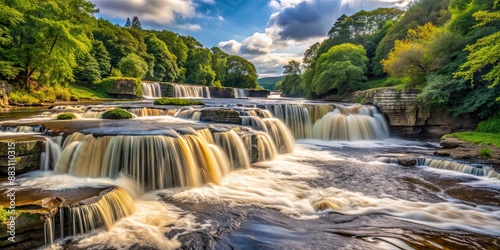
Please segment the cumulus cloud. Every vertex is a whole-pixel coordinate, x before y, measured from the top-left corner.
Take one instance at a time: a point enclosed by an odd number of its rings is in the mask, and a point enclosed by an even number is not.
[[[196,24],[182,24],[175,26],[180,29],[193,31],[197,31],[202,30],[202,27],[200,25]]]
[[[239,53],[241,47],[241,43],[236,41],[237,40],[230,40],[228,41],[224,41],[219,43],[218,46],[219,47],[226,52],[231,54],[235,54]]]
[[[170,24],[174,22],[177,16],[184,17],[191,17],[195,15],[195,5],[192,0],[152,0],[154,1],[146,0],[93,0],[93,2],[100,10],[100,12],[110,17],[117,18],[125,18],[133,16],[138,16],[140,20],[149,21],[159,24]]]

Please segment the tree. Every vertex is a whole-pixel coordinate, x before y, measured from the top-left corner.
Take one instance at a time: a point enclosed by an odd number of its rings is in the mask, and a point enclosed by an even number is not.
[[[208,86],[212,86],[215,78],[215,73],[211,67],[212,61],[212,55],[209,49],[201,48],[193,48],[189,52],[188,58],[185,65],[186,71],[186,83],[199,84]]]
[[[241,88],[249,88],[254,89],[258,87],[257,80],[258,77],[255,66],[247,60],[243,58],[238,56],[232,55],[227,60],[227,70],[225,80],[222,84],[224,86],[234,87]]]
[[[228,59],[230,55],[221,50],[219,47],[213,47],[211,48],[212,54],[212,67],[216,74],[215,79],[216,82],[220,83],[221,86],[226,80],[227,67]]]
[[[102,41],[97,40],[93,40],[95,41],[92,41],[92,49],[90,52],[91,56],[97,61],[100,73],[101,78],[105,78],[109,76],[111,68],[111,58]]]
[[[170,31],[164,30],[163,31],[157,32],[156,31],[156,36],[166,44],[171,52],[176,56],[176,60],[178,67],[182,67],[186,61],[188,56],[188,47],[180,36]]]
[[[122,75],[126,77],[131,77],[140,78],[142,79],[146,74],[148,70],[148,66],[146,62],[140,56],[133,54],[129,54],[120,61],[119,66]]]
[[[91,85],[101,79],[100,69],[98,61],[89,53],[85,53],[82,55],[78,55],[76,59],[77,61],[77,66],[74,71],[75,82],[79,85],[93,86]]]
[[[166,44],[154,35],[148,35],[146,39],[147,50],[148,54],[152,55],[154,59],[153,77],[150,80],[165,81],[171,82],[178,78],[179,74],[179,70],[177,65],[175,55],[171,54]]]
[[[134,16],[131,23],[131,27],[134,28],[138,29],[142,29],[142,27],[141,22],[140,22],[138,17],[136,16]]]
[[[325,53],[320,56],[316,62],[315,71],[311,86],[315,94],[321,96],[321,95],[332,94],[342,95],[350,93],[353,91],[357,90],[362,82],[366,81],[365,73],[367,72],[367,68],[366,64],[369,60],[366,56],[366,51],[363,46],[346,43],[344,44],[334,46]]]
[[[12,22],[9,27],[11,42],[2,49],[2,58],[7,58],[11,65],[21,68],[22,77],[24,81],[23,88],[29,90],[32,77],[36,77],[40,83],[73,81],[72,69],[76,66],[76,54],[88,52],[92,46],[88,35],[95,21],[92,13],[95,13],[94,4],[84,0],[75,0],[65,1],[61,0],[47,1],[39,1],[35,4],[27,0],[22,1],[11,1],[4,6],[14,9],[19,13],[23,14],[23,22]]]
[[[479,39],[474,44],[466,46],[465,50],[470,52],[465,63],[460,66],[460,71],[454,74],[457,77],[461,77],[474,83],[475,76],[479,73],[482,79],[483,80],[492,82],[489,88],[494,88],[500,81],[500,31],[499,31]],[[490,23],[500,21],[500,11],[494,11],[490,12],[482,11],[474,13],[474,17],[480,22],[477,26],[484,26]],[[499,4],[498,0],[494,3]]]
[[[124,27],[126,28],[130,28],[131,26],[131,22],[129,18],[127,16],[127,20],[126,23]]]
[[[284,69],[283,73],[285,77],[281,84],[281,88],[283,92],[286,96],[296,97],[305,95],[303,89],[301,85],[301,77],[302,71],[300,62],[294,60],[290,60],[288,64],[283,67]]]

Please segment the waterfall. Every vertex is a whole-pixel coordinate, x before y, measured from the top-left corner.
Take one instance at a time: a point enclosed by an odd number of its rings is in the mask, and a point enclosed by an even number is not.
[[[162,96],[160,84],[157,82],[152,82],[154,83],[148,82],[142,82],[143,96],[143,97],[148,98],[161,98]]]
[[[250,167],[246,149],[240,137],[233,131],[214,133],[215,144],[210,145],[206,132],[196,132],[192,134],[185,134],[177,137],[163,136],[107,136],[97,137],[75,133],[67,137],[63,144],[63,150],[54,170],[57,174],[68,173],[76,176],[97,178],[101,177],[116,178],[121,171],[128,175],[147,190],[156,190],[174,187],[199,186],[207,182],[219,183],[222,176],[228,173],[230,169],[241,167]],[[231,162],[230,166],[226,165],[224,159],[220,160],[221,150]],[[223,149],[217,149],[219,145]]]
[[[102,228],[109,230],[119,219],[130,216],[135,210],[135,205],[134,201],[129,194],[119,187],[115,187],[112,189],[107,189],[101,192],[100,197],[96,202],[94,197],[80,201],[76,204],[60,208],[59,210],[60,216],[60,233],[61,237],[68,235],[74,236],[89,233]],[[66,228],[69,230],[65,233]]]
[[[241,88],[233,88],[233,90],[235,98],[246,98],[248,97],[247,92],[249,91]]]
[[[49,216],[44,219],[44,231],[45,245],[51,245],[54,243],[55,233],[54,221],[54,217]]]
[[[291,131],[282,121],[276,118],[261,118],[257,116],[242,116],[242,125],[246,126],[250,126],[257,130],[263,131],[268,134],[269,137],[273,142],[279,153],[288,153],[293,152],[294,144],[294,138]]]
[[[58,143],[58,141],[62,140],[62,136],[60,136],[50,139],[45,139],[44,141],[45,147],[44,152],[41,153],[41,170],[46,171],[48,171],[55,168],[57,160],[59,159],[60,155],[62,152],[61,147]]]
[[[387,138],[389,135],[387,126],[384,120],[378,116],[376,117],[372,115],[379,113],[374,109],[370,109],[365,106],[356,106],[352,108],[340,107],[322,117],[313,125],[312,137],[316,139],[329,140],[347,140],[351,141],[356,140],[378,140]]]
[[[176,110],[166,110],[150,108],[142,107],[144,108],[131,108],[126,110],[129,112],[137,116],[138,117],[160,116],[163,116],[168,115],[172,116],[178,111]]]
[[[251,134],[247,134],[243,136],[243,140],[245,145],[249,150],[249,156],[253,163],[254,162],[271,161],[275,159],[278,154],[278,151],[273,141],[267,132],[256,131]]]
[[[500,179],[500,173],[497,172],[492,168],[488,166],[476,166],[465,164],[460,163],[452,161],[436,159],[425,159],[425,161],[418,161],[419,165],[427,166],[438,169],[449,170],[457,172],[469,174],[473,175],[486,177]]]
[[[172,84],[174,97],[184,97],[205,98],[211,98],[209,88],[204,86],[187,85],[181,84]]]

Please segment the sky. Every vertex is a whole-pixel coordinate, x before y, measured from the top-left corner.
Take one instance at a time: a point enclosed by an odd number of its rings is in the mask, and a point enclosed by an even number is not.
[[[182,35],[191,35],[206,47],[218,46],[227,53],[241,56],[254,63],[260,78],[265,77],[282,75],[283,67],[291,60],[301,61],[305,50],[314,43],[323,40],[337,18],[343,14],[351,15],[360,10],[371,10],[380,7],[395,7],[404,8],[411,0],[237,0],[91,0],[99,10],[97,17],[101,17],[124,27],[127,17],[138,16],[143,29],[170,30]]]

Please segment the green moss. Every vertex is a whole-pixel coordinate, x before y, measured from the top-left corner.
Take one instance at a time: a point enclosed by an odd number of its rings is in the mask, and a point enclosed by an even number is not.
[[[181,106],[200,105],[204,105],[204,103],[203,102],[188,100],[176,98],[172,98],[164,97],[165,98],[158,99],[154,101],[154,104],[157,105],[170,105]]]
[[[59,120],[69,120],[76,119],[76,116],[74,114],[70,113],[62,113],[58,115],[57,118]]]
[[[115,108],[115,109],[105,112],[102,116],[103,119],[132,119],[132,114],[120,108]]]
[[[96,89],[86,88],[88,87],[71,85],[69,87],[72,99],[80,100],[83,99],[88,99],[92,100],[105,98],[109,98],[109,95],[107,94],[96,86]]]
[[[478,153],[479,155],[480,156],[486,158],[491,158],[491,150],[487,148],[481,148]]]
[[[127,77],[110,77],[108,78],[102,79],[102,80],[94,84],[95,88],[101,92],[106,93],[110,93],[111,91],[118,82],[125,81],[130,81],[134,82],[135,87],[135,91],[132,89],[123,89],[123,91],[128,92],[132,94],[133,92],[137,97],[141,97],[143,94],[141,79],[137,78]]]
[[[366,101],[364,96],[359,96],[353,101],[356,103],[364,104],[365,102]]]
[[[492,145],[496,147],[500,147],[500,134],[498,133],[490,133],[474,132],[471,131],[467,132],[462,132],[445,135],[442,137],[447,138],[457,138],[461,140],[477,144],[481,144]]]

